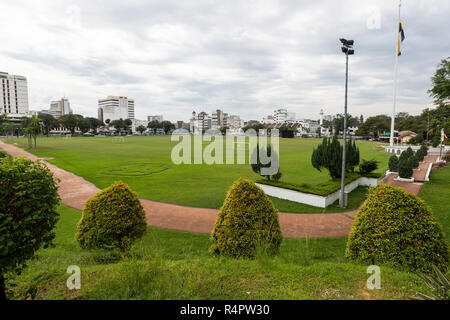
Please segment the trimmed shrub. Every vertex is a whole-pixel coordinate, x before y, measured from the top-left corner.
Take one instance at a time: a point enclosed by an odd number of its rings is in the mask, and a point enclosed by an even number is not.
[[[118,248],[124,254],[132,245],[135,240],[143,236],[147,226],[145,218],[145,212],[136,193],[131,190],[127,185],[120,181],[114,183],[109,187],[99,192],[87,201],[80,220],[77,226],[76,238],[79,244],[83,248],[100,248],[111,249]]]
[[[416,154],[410,158],[411,164],[414,169],[419,167],[419,156],[421,156]]]
[[[416,152],[415,156],[419,162],[422,162],[423,161],[425,156],[422,148],[421,148]]]
[[[56,208],[60,200],[57,191],[57,186],[52,173],[43,163],[38,161],[34,162],[23,158],[8,158],[0,158],[0,300],[5,299],[4,284],[4,273],[11,272],[19,273],[28,259],[32,258],[34,254],[41,246],[48,247],[51,243],[55,235],[53,230],[59,215]]]
[[[0,151],[0,158],[8,158],[8,155],[5,151],[1,150]]]
[[[229,189],[224,203],[219,212],[211,238],[212,244],[210,248],[210,252],[227,256],[253,258],[256,256],[257,250],[262,249],[269,255],[277,254],[282,241],[282,233],[280,228],[277,210],[267,195],[257,186],[252,181],[240,178]]]
[[[399,159],[398,158],[396,155],[392,155],[389,159],[388,165],[389,169],[389,171],[394,172],[398,172]]]
[[[413,156],[414,154],[414,153],[411,147],[409,147],[401,154],[405,153],[405,157],[406,156],[409,158]]]
[[[389,185],[382,185],[377,188],[370,188],[367,199],[359,210],[349,236],[346,249],[346,257],[374,264],[384,263],[414,271],[430,271],[433,263],[442,270],[446,271],[449,259],[448,252],[448,247],[439,224],[435,220],[430,209],[423,200],[415,195],[407,193],[402,189],[393,187]]]
[[[359,166],[359,172],[362,174],[367,174],[377,169],[378,167],[378,161],[377,161],[374,159],[368,160],[364,160],[364,158]]]
[[[421,152],[424,156],[424,157],[428,155],[428,150],[427,146],[424,145],[423,144],[419,150],[421,150]]]
[[[311,165],[319,171],[323,168],[327,169],[332,179],[336,179],[341,177],[342,163],[342,147],[336,136],[332,138],[323,138],[322,143],[318,145],[318,147],[313,149],[313,152],[311,158]]]
[[[398,169],[399,177],[402,178],[408,179],[412,177],[413,173],[413,170],[412,163],[410,160],[410,158],[400,156],[399,160]]]

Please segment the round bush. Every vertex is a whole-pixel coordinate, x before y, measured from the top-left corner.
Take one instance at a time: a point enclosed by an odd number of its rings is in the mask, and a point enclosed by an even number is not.
[[[135,239],[142,237],[146,229],[145,212],[136,193],[131,190],[127,185],[120,181],[101,191],[87,201],[80,220],[77,226],[77,230],[76,239],[82,248],[92,248],[96,247],[100,248],[111,249],[118,248],[123,253],[131,247]]]
[[[424,271],[431,270],[431,263],[446,271],[448,263],[448,248],[440,226],[435,220],[430,209],[423,200],[412,194],[406,193],[403,189],[393,187],[389,185],[382,185],[376,188],[370,188],[367,199],[361,207],[357,215],[347,242],[346,254],[348,258],[361,260],[373,264],[384,263],[414,271]]]
[[[272,202],[264,192],[250,180],[239,178],[231,187],[228,191],[224,203],[219,212],[214,229],[211,236],[212,245],[209,252],[228,256],[253,258],[260,249],[271,255],[279,252],[279,248],[282,241],[282,234],[279,223],[278,214]]]
[[[398,172],[398,166],[399,160],[397,156],[396,155],[392,155],[389,159],[388,165],[389,169],[389,171],[394,172]]]
[[[0,300],[5,298],[4,291],[4,274],[9,271],[19,272],[25,265],[26,260],[30,259],[41,246],[48,247],[55,235],[52,231],[58,219],[56,208],[59,202],[59,197],[57,191],[57,186],[52,173],[43,163],[21,158],[1,158],[0,163]]]

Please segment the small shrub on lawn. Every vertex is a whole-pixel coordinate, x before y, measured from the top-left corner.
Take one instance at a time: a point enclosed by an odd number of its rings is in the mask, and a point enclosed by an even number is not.
[[[0,151],[0,158],[7,158],[8,156],[8,155],[5,151],[1,150]]]
[[[77,229],[76,239],[82,248],[92,248],[96,247],[108,249],[119,248],[123,255],[132,245],[136,239],[142,237],[147,227],[144,210],[136,193],[131,190],[127,185],[122,182],[116,182],[109,187],[101,191],[87,201],[80,220],[77,225]]]
[[[369,263],[385,263],[415,271],[430,271],[433,263],[442,270],[446,270],[448,263],[448,247],[442,232],[441,226],[435,220],[430,209],[423,200],[412,194],[406,193],[403,189],[393,187],[389,185],[382,185],[377,188],[370,188],[367,198],[357,215],[347,242],[346,257],[353,259],[359,259]]]
[[[359,166],[359,172],[362,174],[366,174],[370,173],[378,168],[378,161],[374,160],[375,159],[369,160],[364,160],[364,158]]]
[[[56,210],[59,200],[56,183],[51,172],[43,163],[21,158],[8,158],[0,158],[0,300],[5,300],[4,274],[10,272],[19,273],[28,259],[32,258],[34,254],[41,246],[48,247],[55,236],[53,230],[59,215]]]
[[[392,155],[389,159],[388,165],[389,169],[389,171],[394,172],[398,172],[398,168],[399,160],[397,156],[396,155]]]
[[[240,178],[235,182],[228,191],[224,203],[219,212],[214,229],[211,236],[212,244],[210,248],[210,252],[227,256],[254,258],[258,250],[262,250],[271,255],[278,253],[282,240],[282,235],[279,223],[278,214],[276,209],[266,194],[257,186],[252,181]]]

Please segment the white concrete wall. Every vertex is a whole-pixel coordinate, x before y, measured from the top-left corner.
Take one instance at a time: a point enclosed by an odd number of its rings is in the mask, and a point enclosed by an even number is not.
[[[324,208],[330,205],[339,199],[340,194],[340,190],[337,191],[327,196],[321,196],[287,189],[263,184],[256,183],[266,194],[275,197],[295,202],[302,203],[313,206],[320,207]],[[344,190],[348,194],[359,186],[378,186],[378,179],[374,178],[361,177],[356,180],[346,185]]]

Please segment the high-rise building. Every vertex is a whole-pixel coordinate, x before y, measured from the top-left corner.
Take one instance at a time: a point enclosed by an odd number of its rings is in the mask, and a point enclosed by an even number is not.
[[[219,128],[223,128],[228,126],[228,114],[219,109],[213,111],[211,117],[211,128],[217,129]]]
[[[98,100],[98,107],[102,111],[98,110],[98,115],[103,114],[103,121],[109,119],[110,121],[122,119],[129,119],[133,120],[134,118],[135,107],[134,103],[134,99],[130,99],[126,97],[122,96],[109,96],[106,98]]]
[[[66,98],[61,98],[60,100],[56,101],[52,101],[50,105],[50,109],[45,111],[43,112],[45,112],[52,115],[53,117],[58,118],[59,118],[64,115],[71,114],[72,114],[72,111],[70,107],[70,103],[68,99]]]
[[[278,124],[287,122],[291,121],[295,121],[296,116],[295,113],[291,112],[289,112],[287,111],[289,110],[281,108],[283,109],[278,109],[274,111],[273,120]]]
[[[29,111],[27,79],[25,77],[17,75],[10,75],[5,72],[0,72],[0,113],[15,114],[25,114]]]

